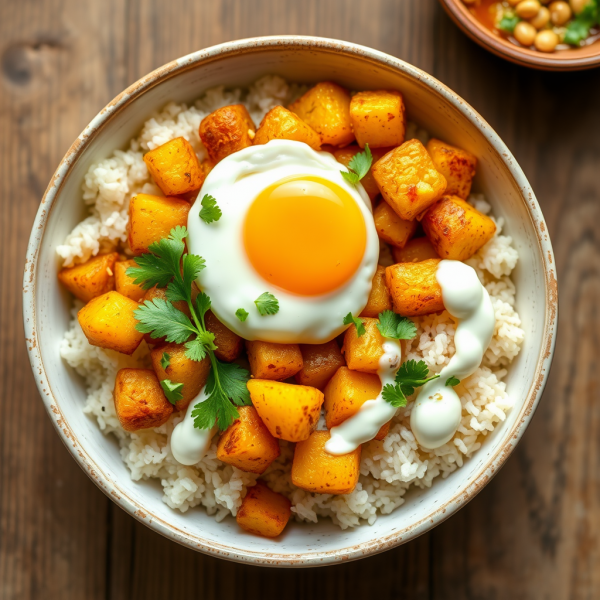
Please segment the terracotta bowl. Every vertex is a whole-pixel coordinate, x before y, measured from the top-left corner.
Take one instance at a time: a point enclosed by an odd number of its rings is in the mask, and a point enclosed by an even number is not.
[[[452,19],[464,33],[481,46],[500,57],[520,65],[548,71],[572,71],[589,69],[600,66],[600,40],[581,48],[561,50],[551,53],[545,53],[518,46],[490,30],[475,17],[461,0],[440,0],[441,4]]]
[[[32,369],[42,398],[56,430],[76,461],[111,500],[154,531],[190,548],[230,560],[272,566],[317,566],[365,557],[409,541],[445,520],[477,494],[501,468],[527,427],[544,388],[553,353],[557,310],[556,281],[551,244],[540,208],[523,173],[505,144],[483,119],[457,95],[429,75],[400,60],[374,50],[344,42],[311,37],[282,36],[235,41],[190,54],[151,73],[120,94],[92,120],[62,160],[44,195],[31,233],[24,278],[24,323]],[[109,155],[114,149],[125,147],[151,113],[171,101],[190,101],[214,85],[245,86],[264,74],[278,74],[292,81],[308,83],[332,79],[352,89],[398,89],[404,93],[409,117],[427,128],[432,134],[473,152],[480,159],[475,188],[485,192],[497,215],[505,218],[507,234],[512,236],[521,257],[513,276],[517,287],[517,304],[526,334],[524,346],[507,377],[507,389],[516,404],[478,452],[450,477],[437,480],[430,490],[410,492],[404,505],[370,525],[342,531],[326,519],[316,524],[290,524],[280,539],[271,540],[242,533],[232,517],[218,523],[200,507],[181,514],[162,502],[162,492],[157,482],[134,482],[121,459],[116,441],[102,434],[95,422],[82,412],[86,392],[82,380],[60,359],[59,344],[69,323],[71,301],[57,283],[58,262],[56,248],[75,225],[86,215],[81,193],[82,180],[91,163]]]

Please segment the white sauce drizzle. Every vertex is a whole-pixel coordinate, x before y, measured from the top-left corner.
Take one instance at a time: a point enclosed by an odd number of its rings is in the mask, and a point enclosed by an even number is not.
[[[195,465],[204,457],[210,446],[213,436],[216,431],[216,427],[210,430],[204,429],[198,429],[194,427],[194,420],[192,416],[192,412],[195,405],[206,400],[204,388],[190,403],[187,409],[184,419],[174,427],[170,440],[171,448],[175,460],[183,465]]]
[[[441,370],[439,378],[424,385],[418,395],[411,413],[411,429],[419,444],[424,448],[435,449],[447,443],[454,435],[460,423],[462,412],[462,406],[459,396],[453,388],[445,385],[447,379],[453,376],[462,381],[476,371],[492,338],[495,326],[495,316],[493,307],[488,293],[479,280],[474,269],[459,261],[449,260],[442,260],[438,266],[436,277],[442,289],[442,295],[445,308],[451,315],[459,320],[454,339],[456,351],[446,367]]]
[[[479,280],[474,269],[459,261],[442,260],[435,275],[442,289],[444,305],[450,314],[459,320],[454,340],[456,352],[448,364],[441,372],[439,378],[426,384],[418,395],[411,413],[411,429],[419,444],[425,448],[434,449],[448,442],[454,435],[460,423],[462,408],[460,399],[454,389],[445,385],[448,378],[454,376],[461,380],[472,375],[479,366],[492,337],[495,326],[495,316],[489,295]],[[376,399],[365,402],[356,414],[331,430],[331,436],[324,449],[332,455],[342,455],[353,451],[361,444],[374,438],[381,427],[395,415],[396,409],[383,399],[381,392]],[[401,363],[401,349],[398,341],[387,338],[383,344],[384,354],[380,360],[378,373],[383,387],[387,384],[395,385],[395,375]]]

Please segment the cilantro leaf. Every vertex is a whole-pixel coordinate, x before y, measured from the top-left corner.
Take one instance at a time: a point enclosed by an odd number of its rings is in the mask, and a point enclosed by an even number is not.
[[[191,360],[198,361],[203,360],[207,353],[207,349],[213,351],[217,349],[216,345],[214,343],[215,336],[212,332],[206,331],[202,331],[197,334],[195,339],[187,341],[185,344],[186,349],[185,356]]]
[[[452,376],[446,380],[445,385],[446,386],[453,387],[459,384],[461,382],[460,381],[457,377],[453,376]]]
[[[182,266],[180,273],[179,269],[175,274],[174,279],[167,285],[167,299],[172,302],[182,301],[187,302],[191,300],[191,295],[192,285],[196,280],[201,272],[205,267],[205,259],[196,255],[184,254],[181,262]]]
[[[379,314],[379,322],[377,326],[383,337],[395,339],[413,339],[416,335],[417,329],[415,324],[411,319],[399,315],[390,310],[387,310]]]
[[[217,362],[217,373],[220,385],[227,397],[233,401],[237,406],[251,405],[250,395],[246,385],[249,378],[249,372],[238,365],[234,363]],[[214,368],[209,375],[207,382],[207,392],[211,392],[212,381],[211,379],[214,375]]]
[[[239,418],[239,414],[236,408],[227,398],[219,388],[214,393],[202,402],[195,405],[192,411],[192,417],[194,420],[194,427],[198,429],[211,429],[216,424],[221,431],[225,430],[235,419]]]
[[[161,358],[161,359],[160,363],[162,368],[166,371],[170,365],[170,355],[166,352],[164,352]]]
[[[352,184],[356,184],[367,175],[372,164],[373,158],[368,144],[366,144],[364,151],[358,153],[353,156],[348,165],[348,172],[344,171],[340,171],[346,181]]]
[[[177,383],[173,382],[168,379],[163,379],[165,380],[161,380],[160,384],[164,392],[167,399],[170,403],[174,404],[183,398],[182,389],[183,391],[183,383]]]
[[[261,316],[271,315],[276,314],[279,310],[279,303],[275,296],[268,292],[264,292],[254,302]]]
[[[186,342],[193,333],[197,333],[196,328],[192,324],[189,318],[182,312],[176,308],[171,303],[156,297],[153,301],[146,300],[134,313],[135,318],[140,322],[136,324],[136,330],[145,333],[149,333],[152,338],[158,338],[165,337],[168,342],[182,343]]]
[[[206,313],[211,307],[211,301],[209,297],[206,293],[202,292],[197,296],[195,303],[195,308],[201,318],[203,318]]]
[[[238,319],[242,322],[245,322],[249,314],[247,311],[242,308],[238,308],[235,314]]]
[[[591,28],[600,22],[600,6],[597,0],[589,0],[581,12],[572,19],[568,24],[563,39],[564,42],[574,46],[578,46],[589,36]]]
[[[215,198],[211,195],[205,194],[201,201],[202,208],[199,214],[200,218],[207,224],[217,221],[221,218],[222,214],[221,210],[218,206]]]
[[[506,33],[513,33],[516,26],[521,20],[518,16],[509,14],[505,14],[498,23],[497,28]]]
[[[360,318],[354,317],[350,312],[343,318],[343,325],[350,325],[354,324],[356,327],[358,338],[367,332],[362,321]]]
[[[439,374],[429,377],[429,371],[425,362],[421,360],[418,363],[414,360],[409,360],[401,365],[396,375],[395,380],[399,386],[404,395],[409,396],[413,394],[416,387],[420,387],[429,381],[439,378]]]
[[[406,397],[398,385],[387,384],[383,386],[382,394],[382,398],[394,407],[398,408],[405,407],[407,403]]]

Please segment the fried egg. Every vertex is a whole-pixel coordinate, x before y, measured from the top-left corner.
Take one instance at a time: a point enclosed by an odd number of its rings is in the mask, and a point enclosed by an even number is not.
[[[211,298],[212,310],[222,323],[245,339],[282,343],[323,343],[335,337],[348,327],[342,321],[348,313],[359,315],[367,302],[378,260],[379,246],[369,198],[360,184],[347,183],[339,171],[344,168],[330,153],[314,151],[304,143],[285,140],[272,140],[268,144],[248,147],[225,158],[209,173],[188,218],[188,245],[190,252],[203,257],[207,263],[197,284]],[[223,214],[218,221],[206,223],[200,218],[201,200],[207,194],[213,195]],[[277,298],[280,310],[275,314],[261,316],[255,302],[266,291]],[[241,308],[249,314],[243,322],[235,315]]]

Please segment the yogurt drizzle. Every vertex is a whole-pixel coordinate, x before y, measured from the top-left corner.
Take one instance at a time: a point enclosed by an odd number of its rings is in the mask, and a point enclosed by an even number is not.
[[[495,326],[495,316],[489,295],[479,280],[474,269],[459,261],[441,260],[435,275],[442,289],[442,295],[445,307],[451,315],[459,320],[454,340],[456,351],[449,363],[440,373],[440,377],[427,383],[421,388],[411,412],[411,429],[419,444],[425,448],[434,449],[448,442],[454,435],[460,423],[462,408],[460,399],[453,388],[444,384],[453,375],[462,381],[476,371],[491,340]],[[374,438],[381,427],[394,416],[396,409],[383,400],[381,393],[376,399],[365,402],[356,414],[331,430],[331,437],[325,446],[327,452],[334,455],[342,455],[353,451],[361,444]],[[386,339],[378,373],[383,386],[389,383],[394,384],[394,377],[400,365],[401,353],[399,344],[394,340]]]

